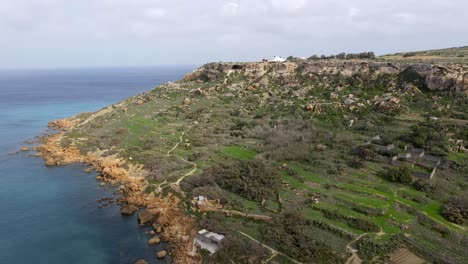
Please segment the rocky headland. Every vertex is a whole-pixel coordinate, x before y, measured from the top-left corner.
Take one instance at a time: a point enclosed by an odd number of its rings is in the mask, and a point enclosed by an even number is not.
[[[159,244],[159,240],[171,243],[171,255],[174,263],[201,263],[199,257],[193,247],[193,241],[196,235],[195,221],[192,217],[185,215],[180,199],[170,193],[165,196],[156,196],[152,193],[143,192],[148,185],[145,177],[148,173],[139,165],[127,164],[126,161],[116,156],[102,156],[103,151],[83,154],[73,145],[64,146],[61,142],[65,132],[71,130],[79,121],[79,117],[73,117],[60,120],[51,121],[48,125],[50,129],[55,129],[57,133],[41,137],[42,144],[35,149],[44,160],[47,166],[60,166],[75,163],[83,163],[101,174],[96,178],[102,186],[108,184],[116,186],[120,196],[117,202],[121,205],[123,215],[131,215],[139,210],[139,224],[150,224],[155,228],[154,236],[148,243],[153,244]],[[166,251],[156,252],[159,259],[166,256]],[[158,243],[153,243],[157,239]]]

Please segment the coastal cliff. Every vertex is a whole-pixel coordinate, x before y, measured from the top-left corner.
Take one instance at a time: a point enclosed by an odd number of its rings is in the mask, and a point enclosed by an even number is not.
[[[429,205],[439,208],[453,196],[448,192],[441,194],[436,191],[452,189],[452,193],[463,193],[463,187],[453,182],[465,170],[468,86],[468,66],[461,64],[396,63],[375,61],[302,60],[280,63],[209,63],[186,75],[183,80],[164,84],[154,89],[97,111],[49,123],[58,133],[44,137],[42,146],[36,149],[49,166],[83,162],[101,173],[97,180],[103,185],[112,184],[118,188],[123,214],[131,214],[138,210],[140,223],[153,225],[158,237],[152,241],[169,241],[173,263],[202,263],[202,258],[217,264],[223,261],[254,263],[267,261],[305,263],[318,262],[341,263],[350,258],[377,258],[384,260],[402,247],[409,247],[423,258],[438,259],[437,253],[421,241],[438,245],[454,262],[467,260],[461,253],[464,249],[454,241],[440,237],[440,230],[466,240],[466,226],[452,223],[439,213],[434,213]],[[224,234],[226,239],[219,251],[209,257],[195,246],[197,230],[204,228]],[[385,176],[393,169],[411,167],[423,176],[433,160],[441,168],[436,180],[419,179],[413,176],[407,181]],[[428,161],[406,157],[424,152]],[[359,256],[350,243],[359,245]]]
[[[468,89],[468,68],[465,64],[453,65],[433,65],[426,63],[400,63],[384,62],[362,61],[351,61],[335,60],[313,61],[302,60],[297,62],[273,63],[266,62],[254,63],[211,63],[203,66],[191,73],[185,76],[183,80],[190,81],[198,80],[205,81],[210,81],[215,80],[221,77],[235,73],[240,73],[260,83],[265,82],[267,77],[271,77],[275,76],[286,79],[293,80],[297,78],[313,78],[316,76],[338,76],[344,78],[360,78],[364,80],[374,80],[384,75],[414,75],[410,77],[423,81],[422,84],[430,90],[448,90],[460,93],[467,93]]]

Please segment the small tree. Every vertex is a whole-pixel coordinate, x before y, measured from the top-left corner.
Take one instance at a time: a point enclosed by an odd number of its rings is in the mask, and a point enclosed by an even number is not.
[[[343,52],[336,55],[337,60],[338,59],[342,59],[342,60],[346,59],[346,53]]]
[[[389,180],[396,182],[399,182],[405,184],[409,184],[413,183],[415,179],[414,176],[414,172],[412,167],[408,165],[404,165],[397,168],[392,168],[387,171],[386,176]]]

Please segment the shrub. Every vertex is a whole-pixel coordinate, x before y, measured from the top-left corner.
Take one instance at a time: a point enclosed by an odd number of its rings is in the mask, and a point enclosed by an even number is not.
[[[434,191],[434,187],[429,180],[419,179],[413,182],[413,186],[416,190],[428,193]]]
[[[302,262],[309,263],[341,263],[344,261],[337,256],[329,246],[321,242],[314,240],[311,235],[305,232],[312,223],[306,219],[298,212],[286,212],[281,215],[273,219],[262,228],[261,232],[265,241],[269,241],[273,247],[281,251]]]
[[[262,159],[253,159],[255,160],[243,161],[237,161],[227,164],[223,164],[210,168],[203,174],[204,176],[214,180],[221,188],[225,189],[251,200],[260,201],[274,196],[280,185],[280,177],[273,168]]]
[[[454,223],[460,224],[464,224],[468,219],[468,195],[466,192],[463,196],[451,199],[445,204],[442,210],[442,215],[448,220]]]
[[[399,182],[405,184],[409,184],[413,183],[415,179],[414,176],[414,172],[412,168],[408,165],[404,165],[397,168],[390,168],[384,173],[384,177],[391,181],[395,182]]]
[[[291,120],[283,121],[276,124],[265,124],[256,126],[250,133],[251,137],[262,139],[265,143],[263,151],[266,158],[278,161],[307,161],[309,160],[315,144],[321,142],[322,143],[324,139],[330,136],[316,128],[310,123],[299,118]]]
[[[364,162],[362,160],[355,158],[351,159],[348,163],[348,165],[352,168],[359,169],[364,167]]]
[[[369,161],[373,161],[376,157],[377,155],[373,149],[369,147],[365,146],[358,146],[353,150],[353,154],[364,160]]]
[[[382,256],[390,253],[395,251],[399,247],[401,242],[401,238],[397,236],[393,236],[391,239],[385,242],[377,242],[373,240],[366,238],[359,240],[358,247],[360,255],[362,254],[362,255],[367,257]]]
[[[404,54],[403,53],[403,57],[406,57],[404,58],[409,57],[416,56],[416,53],[414,52],[408,52]]]

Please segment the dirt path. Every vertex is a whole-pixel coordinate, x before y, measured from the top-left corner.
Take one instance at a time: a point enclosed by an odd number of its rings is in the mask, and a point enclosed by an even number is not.
[[[298,264],[302,264],[302,262],[297,261],[291,258],[285,254],[278,251],[274,249],[267,245],[260,242],[254,238],[240,231],[238,231],[240,234],[255,242],[259,244],[270,251],[272,255],[265,263],[267,263],[276,256],[279,255],[280,255],[286,258],[292,262]]]
[[[362,261],[358,255],[358,253],[357,255],[358,250],[357,248],[353,248],[352,244],[356,242],[366,235],[370,234],[369,233],[365,233],[360,235],[359,236],[349,243],[347,244],[346,249],[346,250],[352,254],[347,260],[345,263],[346,264],[358,264],[362,263]]]

